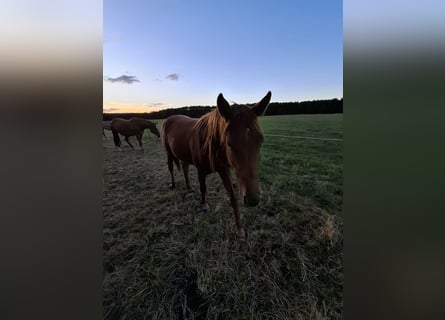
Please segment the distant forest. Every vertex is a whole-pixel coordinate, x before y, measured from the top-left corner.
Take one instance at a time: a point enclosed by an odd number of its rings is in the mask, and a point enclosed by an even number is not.
[[[343,99],[318,100],[298,102],[271,102],[265,114],[266,116],[271,115],[296,114],[324,114],[343,113]],[[117,117],[125,118],[138,117],[149,119],[163,119],[169,116],[179,114],[195,118],[198,118],[211,111],[215,107],[207,106],[186,106],[188,107],[166,109],[154,112],[146,113],[103,113],[103,120],[107,121]]]

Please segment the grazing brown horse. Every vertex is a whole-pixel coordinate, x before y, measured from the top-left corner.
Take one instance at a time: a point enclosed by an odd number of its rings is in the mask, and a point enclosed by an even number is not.
[[[148,128],[151,132],[159,138],[160,134],[157,128],[156,129],[156,124],[148,120],[140,118],[131,118],[128,120],[120,118],[114,118],[111,122],[111,129],[113,134],[113,138],[115,146],[121,148],[121,141],[119,137],[119,134],[123,135],[128,145],[134,150],[134,148],[128,139],[131,136],[136,136],[137,139],[142,150],[143,150],[142,142],[142,138],[144,129]]]
[[[218,173],[230,198],[231,205],[234,213],[235,222],[239,236],[247,238],[247,234],[241,224],[238,202],[233,189],[230,174],[230,168],[234,169],[236,175],[241,198],[247,206],[256,206],[260,201],[260,191],[256,168],[260,158],[260,147],[263,140],[263,136],[257,120],[265,111],[271,99],[270,90],[261,101],[252,106],[242,105],[230,105],[220,93],[217,99],[217,108],[199,119],[194,119],[181,115],[174,115],[167,118],[162,125],[162,141],[167,153],[168,166],[171,176],[171,189],[175,188],[175,184],[173,172],[173,162],[175,162],[179,171],[181,160],[186,186],[190,190],[190,185],[188,173],[190,164],[197,166],[201,195],[201,205],[204,212],[208,212],[209,207],[206,201],[206,176],[214,171]]]

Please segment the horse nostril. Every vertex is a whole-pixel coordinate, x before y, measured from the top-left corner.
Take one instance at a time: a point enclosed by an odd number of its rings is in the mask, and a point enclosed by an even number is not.
[[[250,199],[246,196],[243,197],[244,204],[248,206],[253,206],[251,207],[258,205],[259,201],[259,198]]]

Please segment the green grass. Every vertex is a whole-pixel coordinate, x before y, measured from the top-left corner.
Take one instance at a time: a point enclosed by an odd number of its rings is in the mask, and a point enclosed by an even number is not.
[[[277,191],[287,192],[292,191],[313,201],[319,206],[334,214],[342,210],[342,185],[343,165],[342,142],[338,141],[305,139],[313,137],[317,138],[342,139],[342,115],[293,115],[291,116],[277,116],[261,118],[261,123],[265,136],[265,140],[262,150],[262,159],[259,174],[263,182]],[[274,135],[290,136],[295,138],[272,136]]]
[[[104,315],[105,319],[341,319],[343,312],[342,227],[342,142],[304,139],[295,136],[317,137],[342,139],[342,115],[293,115],[262,117],[261,123],[265,136],[259,173],[263,194],[259,207],[242,209],[242,221],[249,231],[249,239],[245,241],[237,238],[230,206],[220,179],[214,174],[207,177],[208,197],[211,213],[206,215],[199,212],[199,192],[196,170],[191,168],[191,182],[195,192],[186,192],[182,175],[176,171],[177,190],[169,191],[169,177],[165,155],[157,138],[146,132],[144,136],[145,153],[124,148],[123,152],[118,152],[109,140],[104,142]],[[276,137],[271,135],[287,135],[295,138]]]

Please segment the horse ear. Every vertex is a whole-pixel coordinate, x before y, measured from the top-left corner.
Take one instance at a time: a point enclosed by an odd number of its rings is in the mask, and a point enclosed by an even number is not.
[[[270,102],[271,98],[271,91],[268,91],[268,92],[264,98],[253,106],[252,109],[257,116],[261,116],[266,110]]]
[[[223,96],[221,92],[218,96],[217,101],[217,105],[218,111],[222,117],[226,119],[227,121],[230,119],[231,115],[231,108],[229,104],[225,98]]]

